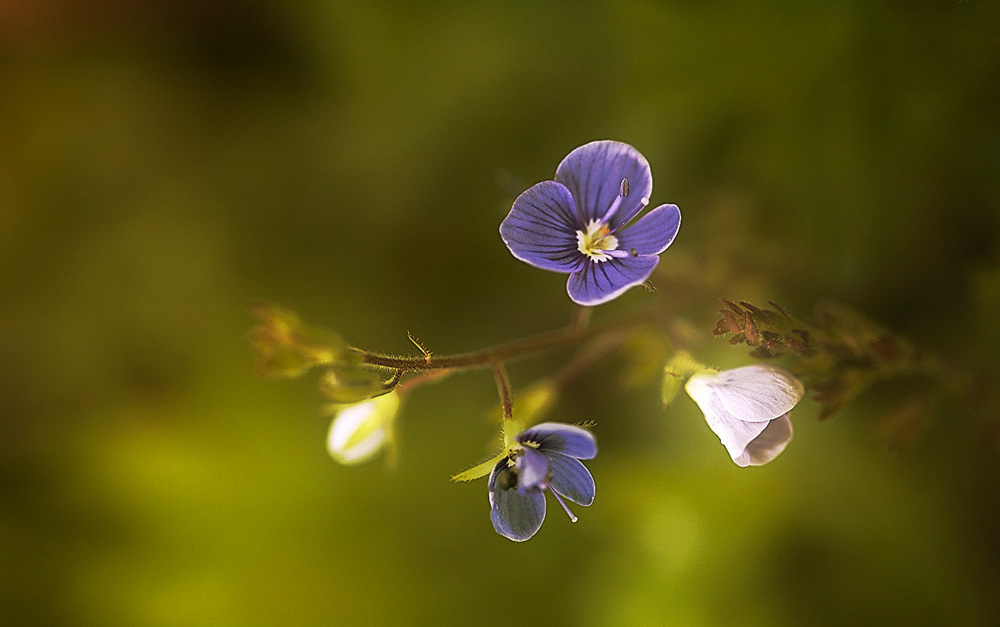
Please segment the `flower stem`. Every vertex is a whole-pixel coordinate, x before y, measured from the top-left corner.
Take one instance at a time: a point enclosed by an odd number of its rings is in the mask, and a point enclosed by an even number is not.
[[[498,360],[494,360],[492,364],[498,390],[502,402],[504,419],[508,420],[512,419],[512,400],[508,375],[505,370],[502,361]]]
[[[633,320],[620,321],[616,324],[587,328],[585,321],[580,322],[577,315],[570,327],[471,352],[451,355],[414,357],[410,356],[393,356],[370,352],[353,346],[350,350],[361,356],[363,363],[373,366],[407,372],[446,369],[469,369],[490,367],[496,361],[502,361],[524,357],[585,339],[626,325],[635,324]]]
[[[574,308],[570,328],[575,331],[582,332],[587,328],[590,320],[592,309],[588,307],[578,305]]]
[[[404,395],[414,388],[418,387],[425,384],[437,381],[448,376],[451,372],[446,369],[440,369],[438,370],[422,372],[396,384],[395,389],[398,395]]]

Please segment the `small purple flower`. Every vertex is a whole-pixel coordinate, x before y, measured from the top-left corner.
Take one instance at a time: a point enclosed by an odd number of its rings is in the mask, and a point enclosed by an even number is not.
[[[560,423],[547,422],[522,431],[515,436],[516,445],[494,466],[489,479],[489,495],[492,522],[496,531],[509,539],[520,542],[529,539],[538,531],[545,517],[546,505],[544,491],[549,489],[574,523],[577,519],[562,498],[587,506],[593,503],[595,493],[595,483],[589,471],[579,460],[595,458],[597,451],[596,440],[590,432],[582,428]]]
[[[672,242],[680,226],[680,211],[676,205],[660,205],[625,230],[620,230],[648,204],[652,186],[650,167],[644,157],[630,145],[613,141],[594,141],[574,150],[559,164],[554,180],[539,183],[520,194],[500,228],[501,237],[515,257],[541,269],[570,274],[567,285],[568,294],[575,303],[589,306],[601,304],[646,281],[659,261],[658,257]]]

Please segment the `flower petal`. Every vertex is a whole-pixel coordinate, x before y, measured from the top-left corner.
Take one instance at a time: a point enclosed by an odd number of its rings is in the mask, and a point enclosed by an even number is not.
[[[524,490],[537,487],[545,482],[549,472],[548,462],[545,456],[537,450],[529,447],[524,447],[520,452],[515,462],[518,473],[518,490]]]
[[[659,260],[656,255],[641,255],[636,257],[613,258],[600,262],[589,261],[579,270],[571,274],[567,283],[567,291],[571,299],[580,305],[593,306],[612,300],[630,288],[643,282],[649,277]]]
[[[640,255],[654,255],[663,252],[673,241],[679,229],[681,218],[679,208],[675,205],[662,205],[648,213],[636,222],[630,225],[616,235],[619,243],[619,248],[625,250],[634,249]]]
[[[577,215],[577,208],[569,190],[563,185],[555,181],[544,181],[533,186],[521,194],[514,202],[511,210],[500,226],[501,237],[515,257],[538,268],[560,272],[571,272],[579,268],[586,258],[579,252],[576,231],[585,227]]]
[[[520,443],[525,444],[530,442],[538,445],[538,450],[544,453],[553,452],[559,453],[580,459],[593,459],[597,453],[596,439],[589,430],[568,424],[552,422],[546,422],[534,426],[518,434],[515,439]]]
[[[572,457],[559,453],[545,453],[551,473],[549,487],[554,491],[570,500],[585,506],[592,505],[595,494],[595,483],[591,474],[582,462]]]
[[[759,466],[768,463],[781,453],[793,437],[793,431],[789,416],[787,414],[769,422],[767,426],[756,439],[750,442],[742,454],[733,460],[740,466]]]
[[[601,218],[618,196],[622,179],[629,179],[629,195],[623,200],[610,221],[611,227],[615,228],[647,202],[652,190],[652,178],[648,162],[636,149],[624,143],[612,141],[595,141],[584,145],[572,151],[558,166],[555,178],[569,188],[575,201],[579,215],[584,218],[584,223]]]
[[[491,519],[496,532],[508,538],[518,542],[527,540],[537,532],[545,518],[545,500],[543,492],[537,489],[523,490],[513,488],[505,490],[496,485],[497,474],[508,466],[505,458],[498,463],[489,479],[489,497],[491,508]]]
[[[743,454],[749,443],[759,436],[769,424],[768,422],[753,422],[741,420],[730,413],[717,395],[700,396],[696,392],[692,392],[691,378],[686,389],[702,410],[710,428],[720,439],[732,459],[738,463],[738,459]]]
[[[785,369],[767,364],[755,364],[718,373],[710,383],[714,390],[730,413],[745,421],[768,421],[788,413],[804,395],[804,387],[800,381]]]

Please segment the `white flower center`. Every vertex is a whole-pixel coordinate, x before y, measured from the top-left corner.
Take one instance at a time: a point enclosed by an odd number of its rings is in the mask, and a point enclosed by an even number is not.
[[[586,232],[580,229],[576,231],[579,251],[589,257],[593,262],[602,262],[612,258],[604,251],[615,251],[618,246],[617,238],[611,235],[607,223],[592,219],[588,224]]]

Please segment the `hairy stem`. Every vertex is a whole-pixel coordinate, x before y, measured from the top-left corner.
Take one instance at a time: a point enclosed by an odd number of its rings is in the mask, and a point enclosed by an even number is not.
[[[638,319],[630,318],[597,327],[587,327],[586,316],[577,315],[569,327],[471,352],[451,355],[436,356],[393,356],[371,352],[353,346],[350,350],[361,356],[364,363],[373,366],[407,372],[445,369],[462,370],[491,367],[495,362],[521,358],[554,349],[590,338],[619,330],[636,324]]]
[[[492,364],[499,394],[502,402],[504,419],[508,420],[512,419],[512,399],[510,389],[509,379],[502,362],[498,360],[494,360]]]

